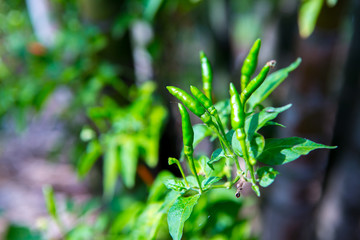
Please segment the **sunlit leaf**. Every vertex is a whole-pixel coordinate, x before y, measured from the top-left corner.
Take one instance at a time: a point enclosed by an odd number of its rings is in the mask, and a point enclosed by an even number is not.
[[[202,186],[204,189],[208,188],[215,183],[221,180],[221,179],[222,178],[213,176],[208,178],[207,178],[202,181]]]
[[[118,160],[117,156],[118,156],[117,146],[113,140],[108,142],[106,150],[104,154],[104,160],[103,175],[104,173],[103,180],[104,195],[106,199],[111,199],[114,193],[117,178],[118,168],[117,164]]]
[[[298,59],[287,67],[279,70],[269,75],[258,89],[252,94],[247,102],[248,104],[248,110],[251,111],[258,105],[266,99],[283,81],[287,78],[289,73],[297,68],[301,62],[301,58],[298,58]]]
[[[192,195],[194,196],[186,197],[181,197],[183,196],[178,197],[174,204],[170,209],[168,215],[167,221],[168,221],[169,230],[170,234],[174,240],[180,240],[183,234],[183,230],[185,221],[189,218],[195,205],[197,204],[198,200],[200,197],[200,195]]]
[[[123,142],[120,152],[121,171],[121,175],[124,181],[125,186],[129,188],[130,188],[134,187],[135,183],[136,172],[138,160],[138,148],[137,143],[135,137],[127,137]]]
[[[56,218],[58,217],[57,213],[57,209],[55,197],[53,189],[51,186],[46,185],[46,186],[43,187],[43,194],[44,196],[47,209],[48,212],[50,216],[54,217],[52,218]]]
[[[274,182],[275,178],[279,173],[279,172],[275,170],[271,167],[267,166],[259,168],[256,172],[258,176],[259,180],[259,182],[260,186],[265,187],[267,187]]]
[[[101,156],[102,150],[100,143],[96,140],[92,140],[94,141],[89,142],[86,149],[86,152],[80,157],[78,169],[77,168],[79,177],[84,177],[90,170],[94,164],[97,159]]]
[[[307,155],[310,151],[323,148],[328,149],[333,149],[337,147],[333,146],[328,146],[310,141],[310,140],[297,137],[289,137],[291,138],[271,139],[266,139],[265,143],[265,147],[262,153],[257,160],[263,163],[271,165],[281,165],[292,161],[297,159],[302,155]]]

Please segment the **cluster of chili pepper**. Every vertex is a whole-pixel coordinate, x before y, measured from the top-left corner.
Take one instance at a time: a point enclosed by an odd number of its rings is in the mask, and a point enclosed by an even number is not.
[[[202,192],[201,185],[196,170],[193,157],[193,148],[194,134],[189,115],[186,109],[187,108],[198,117],[211,129],[212,129],[219,138],[221,146],[224,150],[226,158],[231,159],[236,163],[238,173],[236,178],[232,181],[228,181],[227,187],[231,187],[241,178],[252,183],[254,191],[258,193],[254,171],[254,166],[257,160],[250,156],[246,141],[245,123],[246,113],[246,102],[255,91],[264,81],[271,68],[275,66],[275,61],[268,61],[256,77],[250,80],[256,69],[258,56],[261,44],[261,40],[257,38],[243,64],[241,71],[241,93],[239,94],[233,83],[230,83],[231,126],[234,131],[239,142],[243,153],[243,157],[245,161],[246,171],[242,171],[239,162],[226,137],[223,125],[216,109],[213,104],[212,97],[212,70],[208,59],[204,53],[200,51],[200,57],[202,70],[203,92],[195,86],[190,86],[192,96],[183,90],[173,86],[166,87],[172,95],[183,103],[178,105],[182,121],[182,128],[184,149],[184,153],[188,160],[189,165],[192,172],[196,177],[199,187],[200,192]],[[250,173],[250,178],[247,177]]]

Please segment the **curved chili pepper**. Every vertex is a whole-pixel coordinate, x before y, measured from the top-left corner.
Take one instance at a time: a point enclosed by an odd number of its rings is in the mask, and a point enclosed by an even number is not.
[[[182,131],[183,137],[184,151],[185,155],[192,154],[193,150],[194,132],[191,123],[189,115],[186,109],[183,105],[179,103],[178,106],[181,115],[182,125]]]
[[[259,51],[261,46],[261,39],[257,39],[254,43],[245,60],[244,61],[241,71],[241,89],[244,90],[248,84],[252,75],[253,75],[256,69],[258,58]]]
[[[271,68],[275,67],[276,63],[276,61],[272,60],[268,62],[267,62],[258,75],[252,80],[249,83],[243,91],[242,91],[240,99],[244,106],[247,100],[251,95],[264,81]]]
[[[230,83],[230,95],[231,115],[231,125],[234,130],[236,130],[243,127],[245,123],[245,114],[240,100],[239,95],[233,83]]]
[[[179,88],[171,86],[168,86],[166,87],[171,94],[177,98],[192,112],[199,117],[201,117],[206,111],[205,109],[198,100],[194,98],[183,90]]]
[[[213,111],[215,109],[210,99],[200,90],[196,87],[191,85],[190,88],[191,92],[196,99],[211,113],[211,111]]]
[[[203,89],[207,97],[211,102],[212,96],[212,69],[209,61],[203,51],[200,51],[200,57],[202,72]]]

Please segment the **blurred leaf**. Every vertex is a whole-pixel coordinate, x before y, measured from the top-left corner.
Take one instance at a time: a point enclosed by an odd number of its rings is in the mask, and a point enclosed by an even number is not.
[[[102,150],[100,143],[96,140],[93,140],[87,144],[86,152],[80,157],[78,168],[78,175],[82,178],[88,173],[94,164],[97,159],[101,156]]]
[[[180,240],[183,234],[183,229],[185,221],[189,218],[194,207],[198,201],[200,197],[200,195],[193,195],[195,196],[187,197],[181,197],[183,196],[178,197],[174,204],[170,209],[168,215],[167,222],[168,220],[169,230],[170,234],[174,240]]]
[[[259,168],[256,172],[260,180],[259,182],[260,186],[265,187],[267,187],[274,182],[275,178],[275,177],[280,173],[272,168],[272,167],[267,166]]]
[[[163,195],[167,193],[167,190],[164,184],[165,181],[169,179],[174,177],[173,174],[168,171],[161,171],[157,176],[150,189],[149,192],[148,198],[148,202],[151,202],[160,201],[160,200],[163,196]]]
[[[301,37],[305,38],[309,37],[314,30],[315,28],[316,22],[323,4],[324,0],[302,0],[299,10],[298,21],[299,29]]]
[[[161,210],[162,204],[162,203],[157,202],[159,203],[149,203],[141,214],[137,219],[137,221],[133,229],[133,237],[132,239],[142,240],[143,239],[155,239],[159,225],[164,214]]]
[[[211,131],[206,125],[202,124],[197,124],[193,126],[194,134],[194,138],[193,147],[195,148],[202,140],[211,135]]]
[[[151,21],[152,21],[157,12],[161,5],[163,1],[164,0],[147,0],[145,2],[144,17],[146,20]]]
[[[117,155],[118,157],[118,152],[116,142],[111,138],[109,139],[108,139],[106,151],[104,153],[104,160],[103,175],[104,173],[103,180],[104,195],[107,200],[112,199],[115,189],[115,187],[117,178],[118,160]]]
[[[143,203],[138,202],[134,202],[130,204],[127,207],[117,215],[114,221],[113,221],[109,231],[110,234],[119,234],[124,231],[131,231],[135,223],[137,215],[142,211],[144,207]]]
[[[47,185],[43,187],[43,193],[45,200],[46,205],[49,215],[55,219],[57,219],[58,215],[57,216],[57,211],[56,202],[53,189],[51,186]]]
[[[297,159],[302,155],[306,155],[312,150],[324,148],[329,149],[333,149],[337,147],[333,146],[328,146],[310,141],[310,140],[297,137],[289,137],[291,138],[273,139],[266,139],[265,143],[265,147],[262,153],[257,160],[263,163],[271,165],[281,165],[292,161]]]
[[[334,7],[336,5],[338,1],[336,0],[327,0],[327,5],[330,7]]]
[[[248,104],[248,110],[251,111],[268,97],[283,81],[287,78],[289,73],[297,68],[301,62],[301,58],[298,58],[298,59],[287,67],[279,70],[269,75],[258,89],[252,94],[247,102]]]
[[[137,143],[135,138],[133,137],[128,136],[124,141],[121,147],[120,154],[121,170],[121,174],[124,181],[125,186],[129,188],[130,188],[134,187],[135,183],[136,172],[138,159],[138,148]]]
[[[4,240],[42,240],[43,238],[40,233],[33,231],[29,228],[21,226],[15,225],[10,225],[7,229],[4,235]]]

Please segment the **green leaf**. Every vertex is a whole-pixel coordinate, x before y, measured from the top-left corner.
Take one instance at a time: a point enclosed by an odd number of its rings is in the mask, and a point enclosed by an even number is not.
[[[220,149],[217,149],[212,153],[210,161],[209,160],[208,164],[211,164],[215,162],[221,160],[219,159],[225,158],[225,154],[222,148],[218,148]]]
[[[145,4],[144,13],[144,18],[149,21],[152,21],[157,12],[161,5],[163,1],[164,0],[146,0]]]
[[[257,160],[263,163],[271,165],[281,165],[292,161],[297,159],[302,155],[307,155],[310,151],[323,148],[328,149],[333,149],[337,147],[333,146],[328,146],[310,141],[310,140],[297,137],[289,137],[291,138],[273,139],[266,139],[265,143],[265,147],[262,153]]]
[[[43,190],[43,194],[44,196],[47,209],[47,210],[51,217],[52,217],[55,219],[58,217],[57,212],[56,202],[55,199],[54,192],[52,187],[48,185],[44,186],[42,190]]]
[[[327,4],[329,7],[333,7],[337,4],[337,0],[327,0]]]
[[[293,105],[289,104],[287,105],[282,107],[276,108],[272,107],[268,107],[264,109],[260,112],[252,115],[247,118],[246,119],[245,125],[245,129],[249,139],[252,140],[253,135],[260,129],[264,126],[271,120],[275,119],[279,113],[283,112],[290,108]]]
[[[269,75],[261,85],[250,97],[247,103],[248,103],[248,111],[253,111],[253,109],[266,99],[288,76],[289,73],[297,68],[301,62],[301,58],[298,58],[298,59],[287,67],[279,70]]]
[[[256,185],[252,185],[252,188],[254,192],[255,192],[258,197],[260,197],[260,191],[259,186]]]
[[[174,240],[180,240],[183,234],[183,229],[185,221],[189,218],[195,205],[197,204],[198,200],[200,197],[200,195],[193,195],[195,196],[187,197],[181,197],[183,196],[178,197],[174,204],[169,210],[167,221],[168,221],[169,229],[170,234]]]
[[[106,151],[104,154],[103,180],[104,195],[107,200],[111,199],[113,195],[114,194],[118,170],[117,172],[118,167],[117,165],[118,161],[117,157],[118,153],[117,146],[115,143],[114,139],[110,138],[107,145]]]
[[[78,175],[82,178],[88,173],[94,164],[97,159],[101,156],[102,150],[100,143],[96,140],[93,140],[87,145],[86,152],[80,157],[78,169]]]
[[[195,148],[202,140],[211,135],[212,132],[211,131],[206,125],[202,124],[197,124],[193,126],[194,134],[194,138],[193,147]]]
[[[323,4],[324,0],[302,0],[300,7],[298,16],[298,20],[299,30],[301,37],[305,38],[309,37],[314,30],[315,28],[316,22]]]
[[[175,191],[181,192],[187,189],[187,187],[186,187],[184,182],[182,180],[176,179],[168,179],[164,181],[165,186],[169,189],[171,189]]]
[[[161,171],[157,176],[151,187],[149,191],[148,200],[149,202],[153,202],[158,201],[163,197],[163,195],[167,193],[166,187],[165,187],[163,183],[167,180],[174,177],[173,174],[168,171]]]
[[[247,135],[246,142],[247,147],[249,151],[250,156],[253,158],[257,159],[257,158],[262,152],[264,148],[265,142],[264,137],[261,135],[257,133],[255,133],[255,135],[254,133],[250,142],[249,139],[249,135]],[[233,134],[232,141],[232,145],[233,149],[238,156],[243,157],[243,154],[239,140],[237,139],[236,134]]]
[[[134,187],[135,183],[136,172],[138,159],[138,153],[139,155],[137,143],[135,137],[128,137],[123,143],[121,147],[120,153],[121,171],[121,175],[124,181],[125,186],[129,188],[130,188]]]
[[[285,128],[287,127],[279,123],[273,121],[269,121],[263,126],[277,126]]]
[[[212,185],[217,182],[221,180],[221,179],[222,178],[213,176],[208,178],[207,178],[202,181],[202,185],[201,183],[203,189],[205,189],[211,187],[211,185]]]
[[[152,204],[148,204],[144,210],[138,218],[132,232],[133,232],[132,239],[155,239],[159,225],[160,223],[161,225],[161,219],[164,214],[161,210],[160,212],[161,206],[162,208],[162,203],[150,203]]]
[[[257,174],[259,179],[259,182],[260,186],[264,187],[268,187],[271,183],[272,184],[275,179],[275,178],[279,173],[279,172],[275,170],[271,167],[267,166],[263,167],[262,167],[257,170]]]

